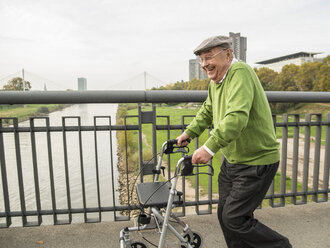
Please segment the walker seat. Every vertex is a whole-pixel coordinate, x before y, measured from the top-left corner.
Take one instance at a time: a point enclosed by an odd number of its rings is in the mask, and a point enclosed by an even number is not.
[[[171,189],[171,183],[169,182],[151,182],[147,183],[141,183],[136,185],[136,189],[138,197],[139,202],[141,206],[149,207],[154,206],[161,208],[166,207],[168,202],[170,189]],[[174,199],[173,204],[177,205],[181,205],[184,203],[181,199],[181,192],[177,192],[180,194],[176,195],[175,195]]]

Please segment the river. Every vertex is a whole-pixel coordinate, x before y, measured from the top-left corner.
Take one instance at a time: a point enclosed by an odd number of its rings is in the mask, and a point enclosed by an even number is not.
[[[111,165],[113,165],[113,171],[115,189],[117,189],[118,183],[117,158],[117,147],[116,132],[112,132],[111,138],[109,131],[97,131],[97,143],[99,171],[101,206],[113,206],[112,193],[112,182]],[[50,126],[62,126],[62,116],[80,116],[82,126],[92,126],[94,121],[94,116],[111,116],[112,125],[114,125],[116,118],[117,104],[77,104],[49,114],[50,122]],[[86,196],[86,207],[98,207],[96,176],[96,163],[94,135],[94,131],[86,131],[82,133],[82,142],[84,173]],[[80,164],[79,139],[78,132],[66,132],[67,138],[68,163],[70,184],[71,204],[72,208],[83,208],[82,184]],[[68,208],[64,161],[63,135],[62,132],[51,132],[52,159],[53,163],[56,204],[56,209],[64,209]],[[48,210],[52,209],[49,163],[48,158],[47,136],[45,132],[35,132],[41,205],[41,210]],[[36,204],[30,133],[24,133],[19,133],[22,162],[24,190],[26,205],[26,210],[36,210]],[[18,183],[17,167],[14,138],[13,134],[4,133],[4,138],[5,154],[10,204],[10,211],[20,211],[21,207]],[[0,187],[0,212],[4,212],[3,191],[1,182]],[[77,126],[78,120],[69,118],[66,122],[66,126]],[[73,222],[83,222],[83,214],[75,214],[73,217]],[[112,220],[113,213],[102,213],[102,220]],[[52,224],[52,216],[43,216],[43,224]],[[104,118],[97,121],[97,125],[107,125],[110,121]],[[13,226],[21,226],[21,218],[13,218]],[[45,120],[35,120],[35,126],[45,126]],[[19,127],[24,127],[29,126],[29,120],[19,123]],[[67,215],[59,215],[59,219],[68,219]],[[36,217],[28,217],[28,220],[36,220]],[[95,214],[91,213],[87,217],[95,217]],[[112,143],[112,157],[111,152],[110,139]],[[4,218],[1,218],[0,224],[4,222]],[[117,191],[115,199],[118,199]]]

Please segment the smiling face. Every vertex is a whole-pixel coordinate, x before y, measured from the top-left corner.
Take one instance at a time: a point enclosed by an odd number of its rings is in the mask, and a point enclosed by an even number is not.
[[[231,49],[224,49],[220,47],[215,47],[211,49],[201,53],[199,56],[203,70],[205,71],[208,77],[216,83],[219,83],[220,81],[224,76],[231,63],[232,59],[232,53]]]

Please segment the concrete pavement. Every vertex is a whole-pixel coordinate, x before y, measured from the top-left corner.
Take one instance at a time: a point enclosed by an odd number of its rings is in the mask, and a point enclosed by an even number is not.
[[[97,248],[111,248],[119,247],[119,233],[121,229],[127,226],[133,226],[133,221],[128,222],[105,222],[93,224],[75,224],[59,226],[45,226],[24,228],[20,227],[13,227],[6,229],[0,229],[0,248],[48,248],[52,247],[69,248],[75,247],[84,248],[96,247]],[[289,205],[285,207],[277,208],[265,208],[256,210],[255,216],[258,220],[284,235],[288,237],[294,248],[330,248],[330,202],[324,203],[309,203],[305,205],[295,206]],[[225,242],[218,223],[216,213],[213,214],[200,216],[192,215],[184,217],[184,221],[195,231],[199,232],[203,238],[203,248],[226,247]],[[159,236],[155,231],[142,232],[151,241],[157,243]],[[178,242],[169,241],[166,247],[179,247]],[[134,233],[131,238],[135,241],[142,240],[140,234]],[[148,247],[154,247],[148,244],[144,241]]]

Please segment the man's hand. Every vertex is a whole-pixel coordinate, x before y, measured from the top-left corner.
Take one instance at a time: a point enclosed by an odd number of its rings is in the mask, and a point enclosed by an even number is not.
[[[192,163],[195,164],[206,164],[212,157],[212,155],[207,152],[203,147],[201,147],[195,151],[192,157]]]
[[[186,141],[184,140],[190,139],[190,136],[184,132],[183,133],[175,139],[177,139],[177,145],[180,146],[187,146],[189,143]]]

